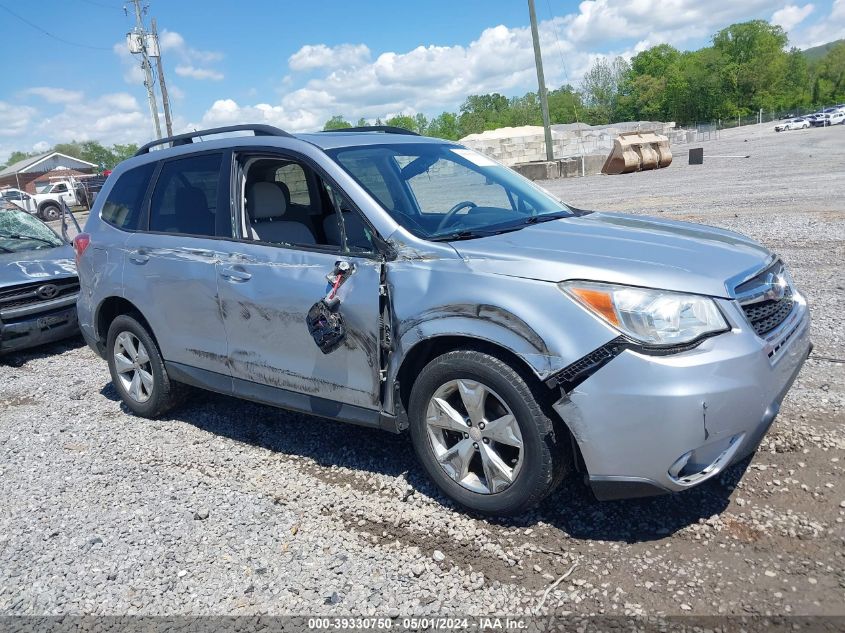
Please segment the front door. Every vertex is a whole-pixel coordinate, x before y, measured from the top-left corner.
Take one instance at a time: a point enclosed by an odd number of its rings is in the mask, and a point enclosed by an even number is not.
[[[325,400],[379,410],[379,290],[381,264],[378,260],[268,245],[239,245],[242,255],[234,255],[217,263],[220,305],[229,344],[230,367],[233,377],[315,397],[314,403]],[[334,350],[324,353],[310,334],[306,320],[311,307],[330,293],[331,288],[326,276],[334,272],[338,261],[347,261],[352,271],[337,291],[337,312],[342,316],[345,333],[342,341]],[[314,404],[312,411],[327,413]]]
[[[380,287],[382,260],[375,251],[360,216],[343,221],[356,212],[316,166],[296,154],[256,153],[246,150],[235,155],[239,183],[232,185],[239,242],[232,244],[232,253],[217,263],[220,310],[227,332],[229,364],[236,391],[326,416],[349,417],[357,412],[341,406],[350,405],[365,417],[380,409]]]

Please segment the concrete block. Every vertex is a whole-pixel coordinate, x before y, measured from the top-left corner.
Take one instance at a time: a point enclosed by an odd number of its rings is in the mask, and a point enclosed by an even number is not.
[[[525,177],[531,180],[542,180],[555,179],[560,177],[560,166],[559,161],[539,161],[516,164],[511,167]]]
[[[585,175],[593,175],[601,173],[601,170],[608,156],[604,154],[589,154],[584,157],[584,163]]]

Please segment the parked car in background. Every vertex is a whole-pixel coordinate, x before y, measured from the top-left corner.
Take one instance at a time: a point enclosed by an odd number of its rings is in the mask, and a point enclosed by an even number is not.
[[[826,127],[831,125],[831,115],[827,113],[820,112],[815,114],[812,119],[811,122],[812,127]]]
[[[0,355],[54,341],[76,334],[78,329],[75,305],[79,289],[73,250],[67,238],[61,236],[38,218],[18,208],[0,208]]]
[[[518,514],[536,505],[574,470],[580,470],[600,500],[686,490],[709,479],[756,450],[811,349],[809,309],[780,258],[751,239],[727,230],[665,219],[573,209],[498,162],[458,144],[384,126],[295,135],[259,124],[200,131],[152,142],[114,170],[75,243],[82,290],[78,304],[81,330],[90,346],[107,361],[115,389],[130,411],[142,417],[157,417],[179,401],[180,382],[288,409],[396,432],[407,430],[421,465],[445,494],[466,508],[493,515]],[[255,137],[208,138],[248,129]]]
[[[782,123],[777,124],[774,128],[776,132],[800,129],[806,129],[810,127],[810,122],[806,119],[798,117],[788,120]]]
[[[62,205],[70,207],[79,206],[88,206],[88,197],[83,186],[77,180],[67,179],[54,182],[40,188],[39,192],[35,194],[30,194],[15,188],[5,188],[0,194],[5,199],[15,203],[26,211],[46,221],[54,221],[59,219],[62,213]]]
[[[828,119],[829,125],[841,125],[845,120],[845,112],[841,111],[838,111],[828,114]]]
[[[18,207],[26,211],[34,213],[36,206],[32,200],[31,194],[15,188],[10,187],[0,190],[0,199],[13,203]]]

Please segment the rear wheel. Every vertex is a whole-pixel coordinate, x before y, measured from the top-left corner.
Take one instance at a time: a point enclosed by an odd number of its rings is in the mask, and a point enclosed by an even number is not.
[[[178,400],[179,385],[170,380],[157,347],[149,332],[137,319],[129,315],[120,315],[114,319],[108,331],[107,344],[107,358],[112,381],[122,400],[134,414],[144,417],[153,418],[169,410]]]
[[[43,206],[40,212],[41,218],[46,221],[53,221],[58,220],[61,214],[61,210],[59,206],[51,203]]]
[[[410,404],[411,436],[418,458],[430,476],[446,495],[468,509],[491,515],[515,515],[530,509],[551,492],[568,465],[568,444],[564,434],[543,411],[525,379],[516,371],[498,358],[475,351],[454,351],[434,359],[421,372],[412,389]]]

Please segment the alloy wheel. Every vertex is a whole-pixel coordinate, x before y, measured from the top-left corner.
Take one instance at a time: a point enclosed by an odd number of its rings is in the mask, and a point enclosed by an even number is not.
[[[143,343],[131,332],[123,331],[115,339],[113,354],[115,369],[119,380],[125,392],[134,400],[140,403],[146,402],[151,396],[154,385],[154,379],[149,355]]]
[[[502,492],[514,483],[519,473],[523,458],[523,442],[518,423],[510,408],[500,396],[483,383],[469,379],[456,379],[441,385],[432,396],[426,410],[426,429],[437,462],[451,478],[465,488],[481,494],[490,494]]]

